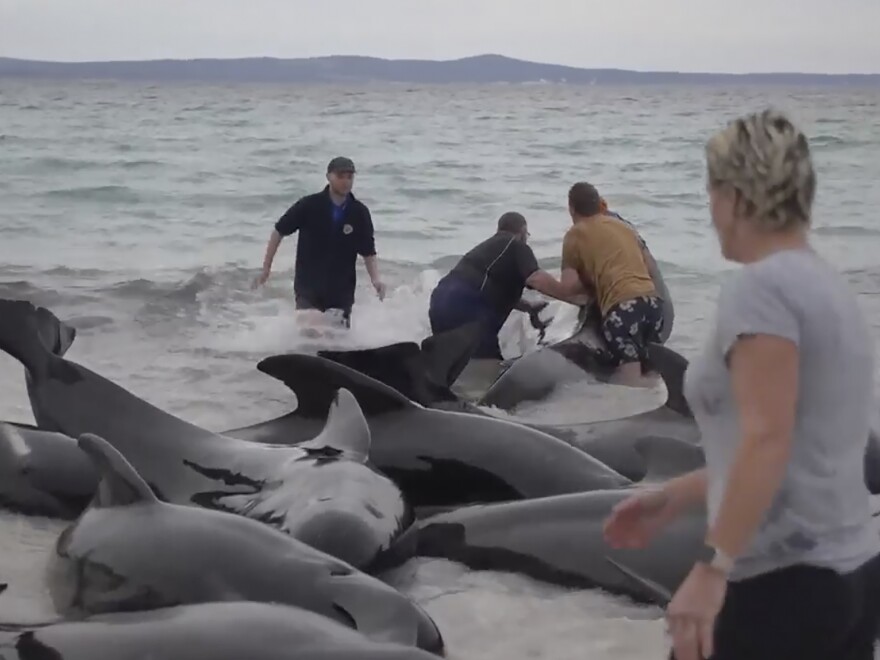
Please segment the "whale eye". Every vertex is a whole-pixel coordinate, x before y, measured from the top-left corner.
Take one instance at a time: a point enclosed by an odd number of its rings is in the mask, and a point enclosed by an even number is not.
[[[352,568],[345,566],[338,566],[331,568],[330,573],[331,577],[344,577],[349,576],[353,574]]]

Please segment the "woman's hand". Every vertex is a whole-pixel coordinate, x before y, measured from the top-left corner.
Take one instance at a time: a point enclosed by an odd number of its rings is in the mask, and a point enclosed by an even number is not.
[[[605,540],[614,548],[645,548],[656,534],[673,520],[680,512],[680,507],[666,486],[638,490],[614,506],[604,525]]]
[[[697,563],[676,592],[667,609],[666,618],[673,645],[673,657],[677,660],[703,660],[712,656],[715,621],[723,605],[727,588],[727,578],[720,572],[702,563]]]

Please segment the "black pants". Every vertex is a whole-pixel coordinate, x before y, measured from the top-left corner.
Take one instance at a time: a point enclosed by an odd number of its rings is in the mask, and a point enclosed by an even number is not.
[[[298,310],[305,310],[314,309],[325,313],[329,309],[341,309],[343,313],[343,324],[346,328],[350,328],[350,318],[352,309],[352,305],[337,305],[329,303],[325,300],[318,297],[305,295],[297,293],[295,296],[295,308]]]
[[[433,335],[453,330],[470,322],[480,321],[482,325],[480,340],[472,355],[473,359],[503,359],[498,338],[498,334],[506,319],[499,316],[475,286],[468,282],[455,277],[445,276],[431,293],[429,308],[429,319]]]
[[[877,583],[880,578],[880,555],[851,573],[842,575],[832,570],[808,566],[795,566],[729,584],[724,605],[716,622],[713,660],[873,660],[880,608]],[[670,651],[669,660],[674,660],[674,653]]]

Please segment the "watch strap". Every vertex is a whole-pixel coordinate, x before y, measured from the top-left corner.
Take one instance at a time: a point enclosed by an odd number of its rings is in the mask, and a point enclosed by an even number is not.
[[[730,574],[734,566],[734,560],[720,550],[705,542],[701,548],[697,560],[706,564],[710,567],[720,572],[726,576]]]

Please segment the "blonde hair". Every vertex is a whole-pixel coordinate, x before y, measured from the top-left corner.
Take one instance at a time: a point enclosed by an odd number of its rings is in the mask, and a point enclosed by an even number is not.
[[[709,187],[717,188],[727,185],[735,190],[737,210],[763,228],[772,231],[785,230],[809,224],[816,187],[816,179],[807,138],[784,114],[772,108],[738,118],[708,140],[705,150]]]

